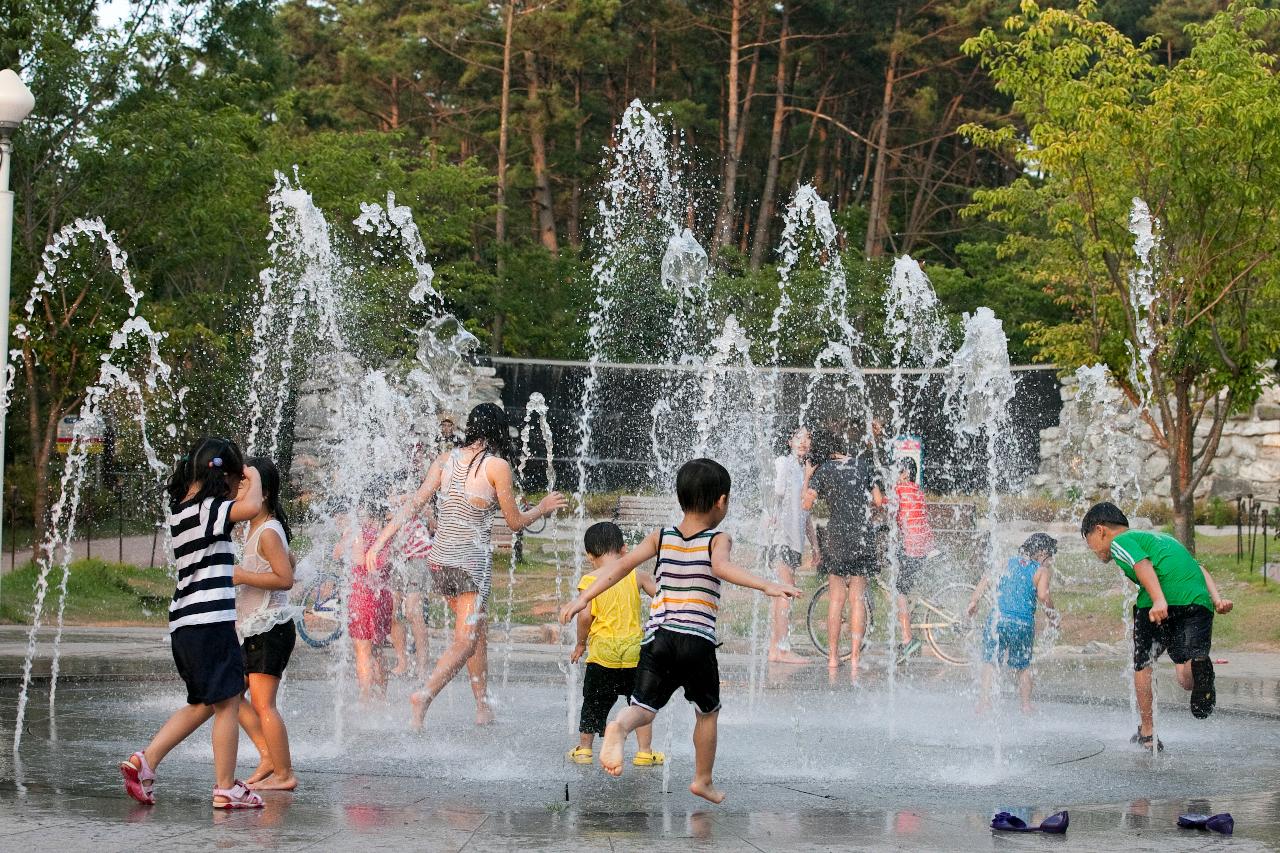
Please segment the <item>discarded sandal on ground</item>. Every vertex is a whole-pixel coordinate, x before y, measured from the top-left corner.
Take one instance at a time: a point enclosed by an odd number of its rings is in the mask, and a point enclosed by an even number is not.
[[[586,765],[593,763],[593,748],[580,746],[571,750],[567,755],[568,759],[574,763]]]
[[[218,809],[250,809],[261,808],[265,805],[262,797],[248,788],[242,781],[236,780],[230,789],[213,788],[213,808]],[[218,802],[217,797],[226,797],[226,802]]]
[[[639,751],[635,756],[633,760],[633,765],[638,767],[653,766],[659,766],[665,764],[665,754],[657,751],[651,752]]]
[[[1139,746],[1146,751],[1150,751],[1152,743],[1152,735],[1142,735],[1139,729],[1130,739],[1130,743],[1135,744]],[[1163,743],[1157,740],[1157,751],[1163,752],[1164,748]]]
[[[127,794],[138,802],[149,805],[155,804],[153,790],[156,777],[148,763],[143,752],[137,751],[129,759],[120,763],[120,768]],[[136,758],[139,763],[136,767],[131,761]]]
[[[1182,828],[1205,829],[1227,835],[1232,835],[1234,827],[1234,821],[1230,813],[1221,813],[1210,816],[1201,814],[1183,814],[1178,816],[1177,825]]]
[[[1044,819],[1039,826],[1031,827],[1022,819],[1008,812],[999,812],[992,818],[991,829],[996,831],[1011,832],[1043,832],[1049,834],[1065,834],[1069,824],[1069,816],[1067,811],[1061,811]]]

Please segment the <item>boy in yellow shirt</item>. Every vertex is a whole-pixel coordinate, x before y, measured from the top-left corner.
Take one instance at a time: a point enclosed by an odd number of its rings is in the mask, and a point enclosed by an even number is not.
[[[643,627],[640,588],[651,596],[656,595],[656,581],[649,572],[633,572],[592,601],[590,607],[577,615],[577,643],[570,658],[576,664],[586,652],[586,670],[583,686],[579,745],[568,753],[569,760],[581,764],[592,764],[594,736],[604,734],[609,712],[620,695],[627,702],[633,689],[644,634]],[[621,529],[611,522],[600,522],[586,529],[583,546],[593,569],[626,553],[627,549]],[[652,724],[635,729],[639,749],[633,761],[634,766],[663,765],[666,756],[652,750]],[[577,589],[583,590],[594,582],[595,575],[582,576]]]

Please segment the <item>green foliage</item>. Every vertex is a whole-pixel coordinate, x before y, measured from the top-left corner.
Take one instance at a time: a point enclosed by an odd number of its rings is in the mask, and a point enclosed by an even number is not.
[[[143,569],[132,566],[90,559],[73,561],[70,566],[65,617],[69,624],[122,624],[163,625],[167,620],[168,602],[172,594],[173,582],[163,569]],[[35,563],[28,563],[3,576],[4,595],[0,603],[0,622],[26,624],[30,622],[38,571]],[[56,586],[61,580],[60,570],[56,565],[50,578],[51,588],[45,605],[48,609],[54,602]]]

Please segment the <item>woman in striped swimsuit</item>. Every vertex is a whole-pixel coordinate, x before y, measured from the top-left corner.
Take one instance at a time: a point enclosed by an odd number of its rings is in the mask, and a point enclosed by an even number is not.
[[[463,446],[440,456],[431,464],[424,482],[404,508],[390,520],[367,551],[366,559],[373,565],[379,553],[398,532],[438,495],[438,522],[430,558],[430,577],[433,591],[446,599],[455,617],[454,640],[437,661],[422,690],[412,694],[414,728],[420,728],[431,701],[465,664],[468,668],[477,706],[476,723],[482,726],[494,719],[487,698],[487,657],[485,619],[492,578],[491,530],[498,511],[514,533],[568,505],[561,493],[549,493],[537,506],[522,512],[517,505],[511,465],[507,458],[510,442],[508,422],[504,410],[495,404],[480,404],[468,416]]]

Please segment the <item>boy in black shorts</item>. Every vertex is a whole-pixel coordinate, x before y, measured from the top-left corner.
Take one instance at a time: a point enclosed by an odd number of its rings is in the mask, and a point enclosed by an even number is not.
[[[609,712],[619,697],[629,701],[633,691],[644,633],[640,590],[652,597],[656,595],[656,582],[649,572],[634,571],[596,599],[577,616],[577,641],[570,660],[575,664],[586,654],[579,744],[567,754],[571,761],[581,764],[592,763],[594,736],[604,734]],[[593,570],[628,553],[622,530],[613,522],[597,522],[584,532],[584,548]],[[652,725],[636,729],[638,751],[632,763],[639,767],[664,764],[665,756],[652,750]],[[586,589],[596,580],[593,573],[580,578],[578,589]]]
[[[589,606],[591,601],[649,559],[657,558],[657,595],[653,598],[630,705],[607,726],[600,757],[603,768],[613,776],[622,775],[623,743],[630,732],[652,721],[677,688],[684,688],[685,697],[697,707],[697,717],[694,731],[695,771],[689,791],[714,803],[723,802],[725,795],[713,786],[713,774],[720,703],[716,631],[722,581],[762,591],[768,596],[795,598],[801,593],[796,586],[769,582],[730,562],[731,538],[717,529],[727,512],[731,479],[727,469],[711,459],[696,459],[684,464],[677,475],[677,495],[684,515],[679,525],[652,532],[635,549],[598,568],[596,580],[559,611],[562,625]]]
[[[1087,545],[1103,563],[1114,560],[1128,578],[1141,587],[1134,609],[1134,686],[1140,714],[1139,730],[1130,741],[1150,749],[1153,738],[1153,704],[1152,665],[1165,650],[1175,665],[1178,683],[1190,693],[1190,713],[1200,719],[1210,716],[1216,702],[1215,677],[1210,652],[1214,613],[1230,613],[1234,604],[1220,595],[1214,580],[1183,545],[1165,533],[1129,530],[1127,517],[1113,503],[1105,502],[1094,505],[1082,519],[1081,533]]]

